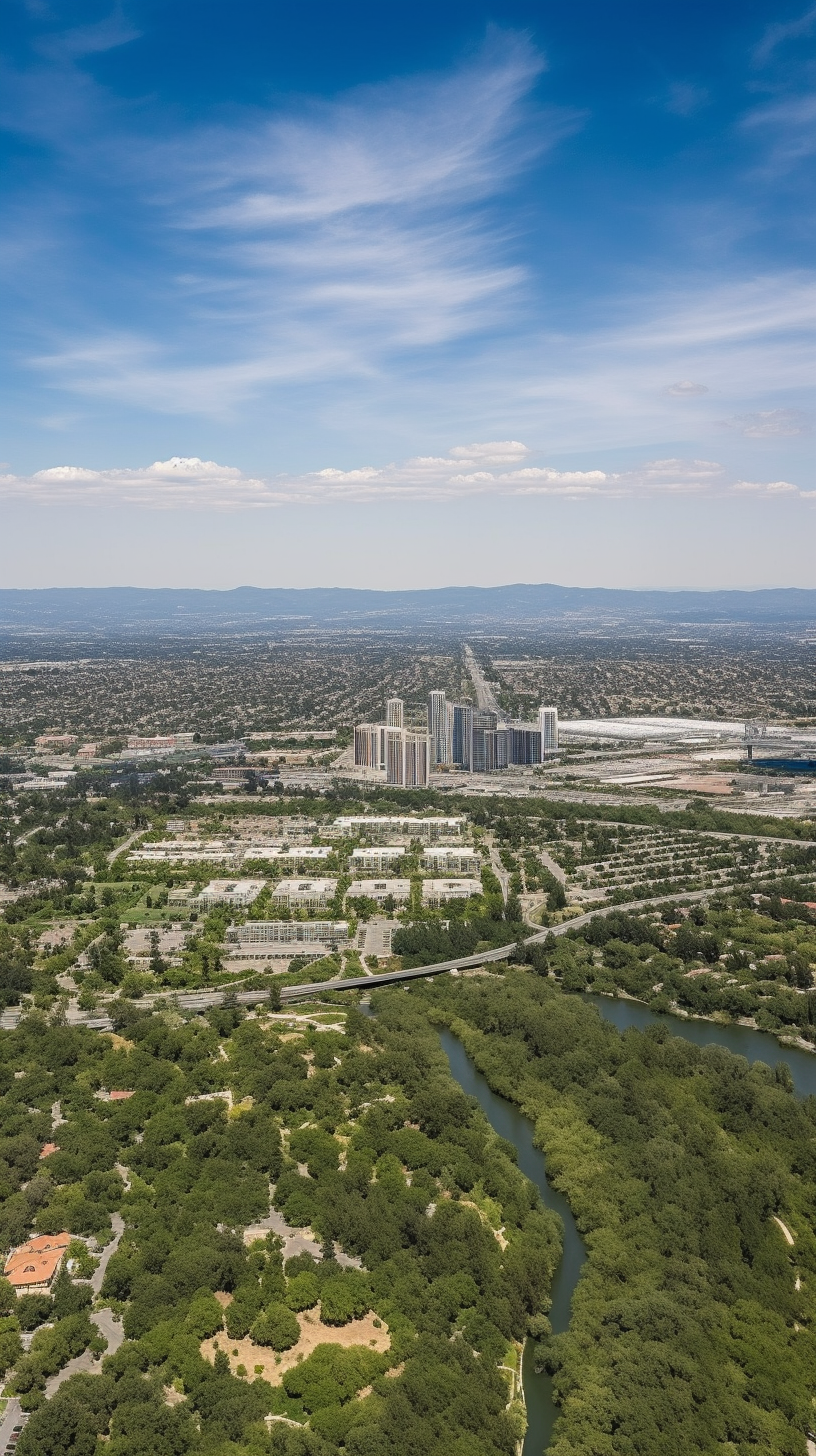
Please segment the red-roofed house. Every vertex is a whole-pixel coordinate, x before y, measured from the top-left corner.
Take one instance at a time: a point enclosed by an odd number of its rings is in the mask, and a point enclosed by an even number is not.
[[[11,1252],[4,1265],[4,1273],[18,1296],[31,1293],[48,1293],[59,1268],[66,1250],[71,1241],[71,1235],[65,1231],[56,1235],[44,1235],[36,1237]]]
[[[60,1150],[58,1145],[52,1142],[47,1142],[43,1147],[39,1155],[40,1160],[47,1158],[53,1153]]]

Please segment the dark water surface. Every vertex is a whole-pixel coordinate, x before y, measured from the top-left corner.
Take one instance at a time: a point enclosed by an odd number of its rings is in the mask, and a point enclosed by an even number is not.
[[[734,1024],[730,1025],[655,1013],[639,1002],[586,993],[581,998],[595,1006],[604,1019],[612,1023],[621,1031],[633,1027],[642,1030],[652,1025],[660,1025],[674,1035],[679,1036],[699,1046],[717,1044],[751,1062],[762,1061],[771,1067],[784,1063],[789,1067],[797,1096],[816,1095],[816,1054],[795,1047],[783,1046],[771,1034]]]
[[[560,1215],[564,1228],[564,1251],[552,1285],[552,1304],[549,1314],[554,1333],[566,1331],[570,1321],[572,1297],[586,1253],[568,1203],[562,1194],[550,1187],[547,1180],[545,1155],[533,1145],[533,1125],[515,1105],[493,1092],[484,1076],[477,1070],[458,1039],[448,1029],[442,1029],[440,1038],[453,1075],[467,1094],[476,1097],[495,1132],[516,1146],[519,1167],[538,1189],[545,1205]],[[553,1401],[551,1377],[534,1371],[534,1342],[528,1340],[525,1346],[522,1374],[528,1421],[523,1450],[525,1456],[539,1456],[548,1448],[558,1410]]]

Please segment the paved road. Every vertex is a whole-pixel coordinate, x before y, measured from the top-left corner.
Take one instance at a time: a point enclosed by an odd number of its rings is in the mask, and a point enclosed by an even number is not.
[[[501,885],[502,893],[505,904],[507,902],[509,890],[509,874],[502,864],[499,852],[495,845],[490,845],[490,864]]]
[[[107,1266],[111,1258],[118,1248],[125,1226],[124,1221],[119,1213],[114,1213],[111,1220],[114,1238],[104,1249],[100,1259],[99,1264],[90,1281],[95,1296],[100,1294]]]
[[[473,682],[479,710],[494,712],[501,718],[503,714],[492,687],[486,678],[470,646],[466,645],[464,649],[465,664]]]
[[[76,1373],[96,1373],[100,1371],[102,1356],[95,1356],[89,1349],[70,1361],[58,1372],[47,1381],[45,1387],[45,1396],[49,1400],[64,1382]],[[124,1340],[123,1324],[117,1320],[109,1308],[91,1313],[90,1318],[108,1342],[107,1350],[103,1354],[114,1354]]]
[[[48,826],[36,826],[23,834],[14,840],[14,846],[18,847],[26,843],[28,839],[41,830]]]
[[[542,863],[562,885],[566,885],[568,876],[566,872],[546,850],[540,849],[538,852],[538,857]]]
[[[420,967],[339,980],[280,987],[281,1002],[285,1004],[331,991],[345,991],[399,983],[462,969],[472,968],[508,959],[518,943],[513,942],[497,948],[473,955]],[[710,898],[714,894],[732,890],[734,885],[716,885],[705,890],[652,897],[624,903],[595,907],[556,926],[543,929],[524,939],[523,944],[530,945],[541,942],[551,934],[559,936],[588,923],[595,918],[617,912],[629,912],[678,901],[697,902]],[[172,998],[181,1010],[203,1010],[223,1004],[227,991],[201,991],[177,994]],[[110,1018],[104,1015],[90,1016],[76,1012],[71,1024],[82,1024],[97,1030],[112,1030]],[[269,993],[268,988],[260,991],[241,991],[234,993],[237,1004],[250,1006],[265,1003]],[[147,1010],[157,998],[145,997],[141,1003]]]
[[[117,857],[127,851],[134,842],[140,837],[146,833],[146,829],[142,828],[135,831],[122,843],[118,845],[106,855],[106,860],[108,865],[112,865]]]
[[[5,1451],[15,1426],[24,1424],[28,1417],[23,1413],[19,1400],[13,1397],[8,1399],[5,1415],[0,1423],[0,1455]]]

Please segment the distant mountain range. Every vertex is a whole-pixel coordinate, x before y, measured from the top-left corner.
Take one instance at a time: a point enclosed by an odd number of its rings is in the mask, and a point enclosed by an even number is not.
[[[486,629],[501,625],[618,626],[641,624],[816,624],[816,590],[792,588],[749,591],[644,591],[567,587],[550,584],[518,584],[495,587],[451,587],[429,590],[385,591],[344,588],[266,588],[242,587],[225,591],[130,588],[58,588],[34,590],[0,590],[0,632],[96,632],[106,635],[164,633],[184,636],[212,632],[286,631],[312,624],[335,628],[411,628]]]

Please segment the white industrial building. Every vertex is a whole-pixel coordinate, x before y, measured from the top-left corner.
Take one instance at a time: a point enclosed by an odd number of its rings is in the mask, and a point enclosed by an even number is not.
[[[465,900],[471,897],[482,893],[481,881],[476,879],[453,879],[436,878],[423,881],[422,894],[423,903],[431,906],[438,905],[450,900]]]
[[[333,877],[319,879],[283,879],[275,888],[272,894],[272,903],[276,905],[284,905],[294,908],[324,908],[335,895],[337,882]]]
[[[353,881],[346,892],[347,899],[362,898],[371,899],[382,905],[389,896],[393,897],[394,903],[404,903],[410,898],[411,884],[409,879],[401,878],[379,879],[367,878]]]

